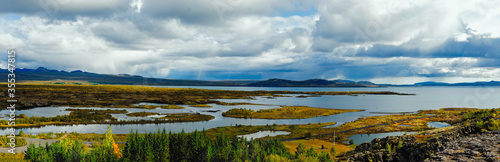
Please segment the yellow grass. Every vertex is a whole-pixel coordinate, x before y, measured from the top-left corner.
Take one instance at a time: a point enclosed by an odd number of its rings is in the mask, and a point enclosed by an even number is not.
[[[135,113],[130,113],[126,114],[127,116],[138,117],[146,117],[152,115],[157,115],[160,113],[150,112],[133,112]]]
[[[327,116],[342,113],[348,112],[363,111],[361,110],[335,109],[319,108],[302,106],[284,106],[280,108],[255,111],[251,110],[243,109],[232,109],[228,111],[223,113],[222,115],[227,117],[244,118],[249,118],[270,119],[298,119],[315,117],[320,116]]]
[[[14,154],[10,153],[0,153],[0,161],[3,162],[24,162],[27,160],[24,160],[24,154],[22,153],[18,153]]]
[[[158,108],[158,107],[162,109],[184,109],[184,107],[175,105],[136,105],[138,106],[133,106],[131,107],[138,108],[153,109]]]
[[[311,139],[309,140],[301,140],[289,141],[285,141],[283,142],[290,152],[294,153],[295,152],[297,147],[300,143],[304,144],[307,149],[311,147],[313,147],[318,153],[323,152],[330,153],[330,149],[335,146],[336,154],[338,155],[343,152],[346,152],[354,149],[354,147],[348,145],[340,144],[338,143],[334,145],[333,142],[330,142],[318,139]],[[325,149],[321,149],[322,145],[324,145]],[[330,158],[333,158],[332,154]]]

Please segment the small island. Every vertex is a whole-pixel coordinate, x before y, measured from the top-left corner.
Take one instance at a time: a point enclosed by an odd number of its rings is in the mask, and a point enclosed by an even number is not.
[[[133,108],[137,108],[152,109],[160,108],[163,109],[184,109],[184,107],[176,105],[137,105],[133,106]]]
[[[159,113],[151,112],[134,112],[132,113],[125,114],[128,116],[135,117],[145,117],[153,115],[159,115]]]
[[[284,106],[280,108],[261,110],[256,111],[242,108],[237,108],[231,109],[221,114],[225,117],[244,118],[248,118],[269,119],[300,119],[316,117],[321,116],[327,116],[342,113],[349,112],[364,111],[362,110],[335,109],[319,108],[303,106]]]

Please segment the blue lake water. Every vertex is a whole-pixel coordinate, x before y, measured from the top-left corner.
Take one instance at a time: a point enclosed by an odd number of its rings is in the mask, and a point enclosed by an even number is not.
[[[408,134],[412,134],[416,132],[389,132],[387,133],[367,134],[359,134],[348,137],[347,139],[350,140],[352,139],[354,143],[354,144],[358,145],[363,143],[365,142],[369,142],[376,138],[383,138],[389,136],[396,136]]]
[[[249,141],[249,140],[258,138],[270,136],[271,137],[281,135],[286,135],[290,134],[290,132],[282,131],[260,131],[255,133],[243,135],[239,135],[236,137],[243,137],[247,140]]]
[[[125,109],[130,112],[143,112],[174,113],[185,112],[206,114],[213,115],[215,119],[204,122],[180,123],[112,125],[111,126],[113,133],[129,133],[132,129],[140,132],[153,131],[164,128],[173,132],[178,132],[183,129],[187,132],[223,126],[227,126],[239,124],[246,125],[298,124],[302,124],[324,122],[339,122],[343,123],[353,121],[360,117],[383,115],[383,113],[408,112],[415,112],[422,109],[435,109],[451,107],[500,108],[500,87],[398,87],[376,88],[344,88],[278,87],[175,87],[180,88],[196,88],[230,90],[243,90],[247,91],[256,90],[279,91],[391,91],[403,93],[411,93],[416,95],[405,96],[391,95],[366,95],[350,96],[346,95],[311,97],[304,98],[290,97],[277,97],[273,99],[262,97],[253,97],[256,99],[222,99],[219,101],[230,102],[248,102],[266,105],[248,105],[226,106],[211,104],[211,108],[199,108],[182,105],[187,109]],[[239,119],[226,117],[222,117],[221,113],[233,108],[244,108],[256,110],[263,109],[277,108],[283,105],[292,106],[306,106],[328,108],[351,109],[356,109],[367,110],[360,112],[352,112],[335,115],[318,117],[305,119],[277,119],[273,120],[263,119]],[[25,133],[58,132],[101,133],[105,133],[107,125],[92,124],[90,125],[66,126],[47,126],[40,128],[30,128],[22,129]],[[19,110],[16,114],[25,114],[28,116],[53,116],[69,114],[69,111],[63,111],[69,107],[45,107],[26,110]],[[138,118],[132,117],[128,117],[124,114],[112,114],[121,120],[136,119],[152,119],[149,117]],[[4,115],[9,114],[8,110],[1,110],[0,114]],[[209,112],[204,112],[207,110],[221,110],[215,113]],[[0,118],[0,120],[6,120],[6,118]],[[3,130],[4,134],[8,131]]]

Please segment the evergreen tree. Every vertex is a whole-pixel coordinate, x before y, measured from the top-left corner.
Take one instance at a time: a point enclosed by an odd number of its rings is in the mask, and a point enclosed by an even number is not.
[[[296,150],[295,154],[296,156],[297,157],[305,153],[306,152],[305,147],[301,142],[297,147]]]

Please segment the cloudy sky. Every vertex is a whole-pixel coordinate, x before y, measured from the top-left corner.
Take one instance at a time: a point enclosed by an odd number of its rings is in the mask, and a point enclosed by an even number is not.
[[[35,68],[42,66],[51,69],[70,71],[75,70],[111,74],[133,74],[160,78],[218,80],[282,78],[296,80],[316,78],[332,79],[368,80],[377,83],[412,83],[426,81],[462,82],[500,80],[500,1],[420,0],[416,1],[356,0],[216,0],[106,0],[33,0],[29,1],[7,0],[0,7],[0,49],[18,49],[17,66],[21,68]],[[0,63],[5,69],[7,63],[5,58]]]

